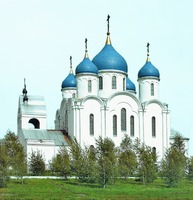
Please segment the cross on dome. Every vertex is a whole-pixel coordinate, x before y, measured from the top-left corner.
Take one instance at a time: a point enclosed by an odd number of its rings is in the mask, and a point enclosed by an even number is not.
[[[85,39],[85,58],[86,58],[90,57],[88,55],[87,43],[88,41],[86,37]]]
[[[148,42],[146,46],[147,48],[147,60],[145,61],[150,62],[149,53],[149,49],[150,43]]]
[[[109,31],[110,27],[109,23],[110,19],[110,15],[108,15],[107,18],[107,35],[106,44],[109,45],[111,44],[110,35],[110,29]]]
[[[73,72],[72,67],[72,56],[70,56],[70,74],[74,73]]]

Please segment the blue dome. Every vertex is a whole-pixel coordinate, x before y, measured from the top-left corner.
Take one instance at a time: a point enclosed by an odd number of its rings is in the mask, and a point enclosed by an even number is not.
[[[76,74],[83,73],[87,73],[98,74],[98,69],[95,64],[93,64],[88,57],[85,57],[81,63],[76,67]]]
[[[61,87],[63,88],[74,87],[72,88],[76,87],[76,79],[73,73],[70,73],[62,83]]]
[[[127,73],[127,64],[124,58],[115,50],[111,44],[106,44],[102,50],[94,57],[92,61],[98,68],[98,70],[119,70]]]
[[[134,83],[127,77],[126,80],[126,90],[129,90],[136,91],[136,88]]]
[[[143,67],[139,70],[138,74],[138,78],[144,77],[151,76],[159,78],[160,76],[160,74],[157,68],[153,65],[152,64],[150,61],[147,61]]]

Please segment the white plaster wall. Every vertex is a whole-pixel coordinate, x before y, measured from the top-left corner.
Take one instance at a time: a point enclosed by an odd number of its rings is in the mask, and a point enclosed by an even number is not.
[[[46,123],[47,121],[46,116],[39,116],[35,115],[37,116],[31,115],[24,115],[22,116],[21,125],[22,127],[20,128],[25,129],[29,129],[29,120],[33,118],[37,119],[38,121],[39,119],[40,125],[40,129],[46,129],[47,127]]]
[[[79,98],[83,98],[89,95],[96,95],[97,97],[98,91],[98,76],[96,75],[84,75],[80,74],[82,75],[77,75],[77,97]],[[92,91],[90,92],[88,92],[88,80],[91,80],[92,84]]]
[[[139,100],[142,102],[148,101],[152,99],[159,99],[159,83],[158,79],[151,79],[141,78],[137,81],[139,81]],[[151,83],[155,84],[154,85],[154,95],[151,95]]]
[[[129,137],[130,135],[130,118],[133,114],[134,118],[134,137],[131,138],[136,139],[134,138],[139,137],[139,125],[138,108],[139,110],[138,104],[135,99],[130,96],[124,95],[120,95],[113,97],[109,102],[107,106],[108,106],[108,109],[106,117],[106,137],[107,137],[111,138],[114,142],[116,146],[120,146],[119,145],[122,140],[124,136],[124,134],[127,134]],[[126,131],[122,131],[121,128],[121,109],[124,108],[126,109],[126,118],[127,116],[126,123]],[[113,136],[113,115],[117,115],[117,136]]]
[[[37,140],[28,140],[27,143],[27,155],[28,161],[29,163],[29,158],[33,150],[35,152],[39,151],[42,155],[44,159],[46,166],[47,169],[49,165],[49,161],[51,161],[54,156],[58,153],[59,147],[60,146],[55,146],[55,145],[53,140],[44,140],[41,142]]]
[[[102,130],[101,123],[101,106],[99,101],[95,99],[87,99],[84,103],[83,105],[84,109],[81,109],[80,112],[80,125],[79,123],[80,129],[79,128],[80,134],[80,141],[81,145],[87,145],[85,146],[95,145],[95,138],[98,139],[101,134],[101,128]],[[89,118],[90,114],[93,114],[94,116],[94,136],[92,136],[90,135],[89,122]]]
[[[76,96],[76,92],[77,94],[76,89],[64,88],[60,91],[62,91],[62,96],[63,100],[65,97],[66,99],[71,98],[74,96]]]
[[[99,97],[105,98],[109,98],[108,97],[116,92],[121,91],[123,91],[123,79],[126,78],[125,74],[121,73],[109,72],[100,72],[99,75],[103,77],[103,89],[100,89],[98,93],[99,95]],[[112,77],[115,76],[116,76],[117,84],[116,83],[117,87],[116,89],[112,89]],[[124,87],[125,89],[125,86]]]
[[[154,103],[150,103],[146,108],[146,110],[144,114],[144,141],[141,142],[143,142],[147,145],[153,147],[151,148],[155,147],[156,149],[156,153],[158,153],[160,159],[163,155],[164,143],[163,139],[166,134],[163,130],[162,110],[162,109],[159,104]],[[156,135],[154,138],[152,135],[152,117],[155,117],[156,119]]]

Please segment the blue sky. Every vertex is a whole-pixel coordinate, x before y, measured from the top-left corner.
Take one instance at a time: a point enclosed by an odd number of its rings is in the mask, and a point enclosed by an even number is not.
[[[0,80],[1,94],[0,103],[1,107],[0,116],[0,137],[3,137],[8,129],[17,133],[17,118],[18,98],[22,91],[24,78],[26,78],[28,95],[41,95],[45,97],[47,107],[48,121],[48,128],[54,128],[55,111],[59,108],[62,97],[61,92],[61,84],[69,72],[69,57],[72,56],[73,70],[82,61],[84,54],[84,40],[88,37],[88,52],[91,60],[103,47],[105,42],[107,29],[106,24],[106,18],[109,13],[110,17],[110,24],[111,39],[114,47],[127,61],[129,78],[135,83],[138,89],[137,77],[137,73],[144,64],[146,59],[146,43],[150,42],[150,56],[152,63],[159,69],[161,77],[160,86],[160,99],[164,102],[168,103],[171,111],[171,127],[190,139],[190,149],[189,154],[193,156],[193,122],[192,118],[193,110],[192,100],[193,86],[193,28],[192,24],[193,18],[193,0],[181,0],[137,0],[139,1],[127,0],[115,1],[109,0],[98,0],[96,1],[86,0],[0,0]]]

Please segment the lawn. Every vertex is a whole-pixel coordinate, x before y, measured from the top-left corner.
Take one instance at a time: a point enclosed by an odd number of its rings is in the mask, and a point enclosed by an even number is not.
[[[143,185],[135,180],[118,181],[113,185],[109,185],[104,189],[100,187],[100,185],[80,183],[76,180],[65,180],[43,179],[26,179],[23,184],[17,181],[11,180],[8,185],[8,187],[0,190],[0,200],[6,199],[26,199],[31,200],[54,199],[67,199],[71,200],[75,199],[94,200],[110,199],[117,200],[131,199],[136,200],[150,200],[154,199],[158,200],[167,199],[177,199],[181,200],[186,199],[193,199],[193,181],[189,181],[185,180],[179,186],[175,188],[169,188],[161,181],[163,180],[158,180],[152,184],[147,185]]]

